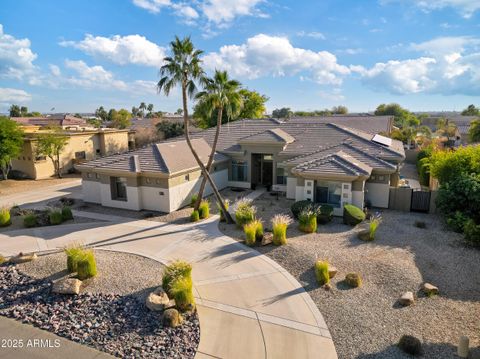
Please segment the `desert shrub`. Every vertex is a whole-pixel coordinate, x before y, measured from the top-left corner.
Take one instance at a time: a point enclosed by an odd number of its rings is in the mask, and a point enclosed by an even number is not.
[[[163,273],[162,282],[162,286],[169,296],[171,296],[171,292],[170,292],[172,284],[177,280],[183,278],[191,278],[192,266],[188,262],[177,260],[172,263],[166,267]]]
[[[256,225],[255,238],[260,241],[263,239],[264,231],[263,224],[261,220],[257,219],[251,222],[254,223]]]
[[[414,225],[416,225],[414,226],[418,228],[425,229],[426,227],[426,223],[423,221],[415,221]]]
[[[193,207],[194,207],[196,202],[198,198],[198,194],[196,193],[192,195],[190,199],[190,206]]]
[[[199,215],[199,211],[195,210],[191,213],[190,217],[190,221],[192,222],[196,222],[199,221],[200,217]]]
[[[472,245],[476,246],[480,246],[480,225],[475,223],[475,222],[472,218],[465,223],[464,229],[465,239]]]
[[[286,215],[278,214],[272,218],[273,242],[276,245],[283,245],[287,243],[287,236],[286,234],[288,226],[292,221],[290,217]]]
[[[210,204],[208,200],[202,200],[199,207],[199,215],[200,219],[204,219],[209,218],[210,214]]]
[[[0,254],[0,265],[4,264],[6,261],[5,257],[4,256]]]
[[[97,271],[96,262],[94,254],[92,250],[87,250],[82,253],[78,259],[77,264],[77,275],[80,280],[84,280],[93,277],[97,275]]]
[[[68,206],[64,206],[61,211],[62,215],[63,222],[64,221],[73,219],[73,216],[71,208]]]
[[[300,213],[304,210],[308,208],[312,208],[313,207],[313,203],[311,201],[307,200],[296,201],[291,207],[291,210],[294,218],[297,219],[299,219]]]
[[[330,282],[329,272],[328,267],[329,269],[329,265],[327,261],[317,261],[314,266],[316,279],[319,285],[324,285]]]
[[[256,221],[252,221],[244,225],[244,231],[246,239],[245,243],[249,246],[250,246],[254,245],[256,241],[256,237],[257,227],[258,225]]]
[[[360,223],[364,220],[366,216],[364,212],[359,208],[353,205],[349,204],[345,204],[344,206],[343,219],[344,223],[349,225],[353,225],[354,226]]]
[[[380,225],[381,221],[381,216],[379,215],[372,217],[369,222],[369,236],[370,240],[374,240],[375,239],[375,235],[379,225]]]
[[[459,211],[455,211],[454,213],[447,217],[446,224],[447,222],[448,227],[452,229],[454,231],[459,233],[463,233],[464,232],[464,228],[469,219],[465,214]]]
[[[360,287],[362,284],[362,280],[359,274],[355,273],[348,273],[345,278],[345,281],[350,287],[355,288]]]
[[[174,281],[171,286],[170,291],[172,296],[175,301],[176,306],[180,311],[184,311],[189,309],[193,306],[194,302],[192,278],[188,277],[183,277]]]
[[[421,341],[417,338],[413,336],[407,335],[403,335],[400,340],[398,344],[399,348],[406,353],[412,355],[421,355],[422,353],[422,346]]]
[[[11,219],[10,208],[5,206],[0,208],[0,227],[4,227],[10,225],[11,223]]]
[[[460,147],[454,151],[437,151],[432,153],[431,160],[431,175],[438,179],[441,185],[448,183],[455,183],[458,177],[466,176],[472,174],[480,174],[480,146],[463,146],[465,147]]]
[[[63,220],[62,213],[61,211],[57,210],[52,210],[49,214],[49,223],[52,225],[57,225],[61,224]]]
[[[37,215],[33,213],[31,213],[24,216],[23,219],[24,226],[27,228],[35,227],[37,224]]]
[[[299,216],[299,229],[304,232],[307,233],[312,233],[316,232],[317,228],[317,213],[314,211],[309,207],[308,207],[302,211]]]
[[[225,214],[223,212],[222,208],[218,202],[217,204],[217,208],[220,214],[220,222],[224,222],[225,220]],[[228,210],[229,209],[229,205],[230,203],[228,199],[224,201],[225,208]]]
[[[320,224],[325,224],[329,223],[332,219],[333,217],[333,213],[334,209],[333,206],[326,204],[322,204],[319,208],[317,214],[317,223]]]
[[[235,214],[237,226],[242,227],[246,224],[254,220],[255,219],[256,209],[252,204],[252,201],[248,199],[243,198],[237,202],[237,206]]]
[[[78,266],[78,262],[82,257],[84,255],[84,251],[82,247],[77,245],[73,246],[67,247],[63,250],[67,256],[67,269],[69,273],[72,273],[77,272]]]

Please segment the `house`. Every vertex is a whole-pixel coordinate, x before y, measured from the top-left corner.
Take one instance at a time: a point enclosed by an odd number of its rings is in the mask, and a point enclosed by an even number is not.
[[[440,114],[432,113],[429,117],[422,119],[422,124],[430,128],[434,132],[438,130],[438,124],[439,120],[445,120],[446,124],[452,124],[456,125],[455,134],[448,138],[445,138],[445,142],[450,141],[451,145],[456,147],[460,145],[469,143],[469,134],[470,125],[472,121],[479,118],[476,116],[464,116],[458,113],[445,112]]]
[[[12,120],[25,127],[39,127],[52,126],[59,127],[65,130],[74,129],[82,129],[91,128],[88,124],[85,119],[76,117],[66,114],[59,114],[43,117],[11,117],[11,121]]]
[[[387,208],[389,201],[389,189],[398,183],[398,165],[406,158],[402,143],[367,130],[379,130],[371,123],[383,121],[382,133],[387,132],[392,120],[390,116],[345,118],[332,118],[319,121],[297,119],[286,121],[270,119],[236,121],[222,126],[217,148],[213,176],[218,187],[254,188],[263,186],[283,193],[289,198],[333,205],[335,215],[341,215],[344,203],[351,203],[361,208],[366,200],[373,206]],[[201,177],[200,171],[183,138],[151,145],[143,149],[100,159],[77,166],[82,173],[84,191],[86,200],[121,208],[158,210],[170,212],[188,204],[190,196],[197,190]],[[193,142],[203,161],[207,161],[216,128],[210,129],[192,134]],[[339,124],[346,121],[355,128]]]
[[[61,134],[68,137],[68,143],[62,151],[60,158],[60,165],[62,173],[66,173],[74,169],[74,164],[83,161],[91,160],[102,156],[106,156],[127,151],[132,145],[129,130],[105,129],[94,129],[90,129],[66,130]],[[28,125],[24,127],[25,135],[23,149],[17,158],[12,160],[12,170],[20,171],[28,177],[32,179],[41,179],[53,176],[55,172],[53,164],[51,160],[43,154],[37,152],[38,133],[39,134],[51,131],[40,126]]]

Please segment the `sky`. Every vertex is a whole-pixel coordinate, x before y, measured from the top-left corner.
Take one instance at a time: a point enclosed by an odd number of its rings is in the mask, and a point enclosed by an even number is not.
[[[195,46],[204,51],[201,63],[210,76],[215,69],[226,70],[245,87],[268,96],[267,110],[288,106],[294,110],[311,110],[329,108],[336,105],[346,105],[351,112],[373,111],[378,104],[394,102],[415,111],[441,111],[460,110],[472,103],[480,106],[480,0],[304,0],[300,1],[252,0],[200,0],[188,1],[166,0],[54,0],[2,0],[0,6],[0,112],[5,112],[12,103],[27,106],[31,111],[49,112],[93,112],[99,106],[130,109],[141,102],[152,103],[157,111],[174,111],[181,106],[180,92],[176,90],[168,97],[157,93],[158,71],[169,52],[169,44],[175,36],[190,36]]]

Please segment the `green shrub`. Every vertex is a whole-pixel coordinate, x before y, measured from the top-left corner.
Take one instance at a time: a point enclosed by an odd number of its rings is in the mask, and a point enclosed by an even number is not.
[[[353,225],[354,226],[360,223],[364,220],[365,220],[365,213],[359,208],[353,205],[349,204],[345,204],[344,206],[343,219],[344,223],[349,225]]]
[[[379,225],[380,225],[381,221],[381,217],[379,215],[371,218],[369,224],[369,236],[370,240],[374,240],[375,239],[375,235]]]
[[[329,265],[327,261],[317,261],[314,266],[316,278],[319,285],[324,285],[329,283],[330,282],[329,271]]]
[[[317,228],[317,213],[313,211],[310,207],[308,207],[302,211],[299,216],[299,229],[304,232],[307,233],[312,233],[316,232]]]
[[[78,259],[77,264],[77,275],[80,280],[84,280],[93,277],[97,275],[97,271],[96,262],[94,254],[92,250],[84,251],[83,252]]]
[[[190,221],[192,222],[196,222],[199,221],[200,217],[199,215],[199,211],[195,210],[191,213],[190,217]]]
[[[355,288],[360,287],[362,284],[362,280],[359,274],[355,273],[348,273],[345,278],[345,281],[350,287]]]
[[[37,224],[37,215],[33,213],[31,213],[24,216],[23,219],[24,226],[28,228],[35,227]]]
[[[67,206],[64,206],[62,209],[61,214],[62,212],[62,217],[63,221],[72,220],[73,218],[73,216],[71,208]]]
[[[217,208],[219,212],[220,216],[220,222],[224,222],[225,220],[225,214],[223,212],[222,208],[218,202],[217,203]],[[224,201],[225,208],[228,210],[229,209],[229,205],[230,203],[228,199]]]
[[[78,268],[78,263],[79,261],[85,253],[83,248],[81,246],[75,245],[77,246],[66,247],[64,250],[67,256],[67,269],[69,273],[72,273],[77,272]]]
[[[424,158],[417,162],[418,171],[419,175],[419,181],[422,185],[427,186],[429,185],[430,179],[430,158]]]
[[[208,200],[202,200],[199,207],[199,211],[198,209],[200,219],[205,219],[209,218],[210,214],[210,204]]]
[[[196,202],[198,198],[198,194],[196,193],[192,195],[190,201],[190,207],[194,208],[192,207],[194,207]]]
[[[235,214],[237,226],[241,228],[246,224],[254,220],[255,219],[256,209],[252,204],[252,201],[248,199],[243,198],[237,202],[237,206]]]
[[[311,201],[307,200],[296,201],[291,207],[291,210],[294,218],[297,219],[299,219],[300,213],[306,209],[308,208],[313,209],[313,205]]]
[[[476,224],[474,220],[470,218],[466,223],[464,227],[465,239],[472,245],[476,246],[480,246],[480,225]]]
[[[287,236],[286,234],[288,226],[292,221],[290,217],[286,215],[278,214],[272,218],[273,238],[273,243],[276,245],[283,245],[287,243]]]
[[[459,233],[463,233],[464,232],[464,228],[466,224],[469,220],[468,216],[467,216],[463,213],[459,211],[457,211],[451,215],[447,218],[447,223],[448,227],[452,229],[454,231]]]
[[[334,207],[330,205],[326,204],[322,204],[317,211],[317,223],[320,224],[326,224],[332,221],[333,215]]]
[[[170,290],[172,297],[175,301],[176,307],[181,311],[185,311],[192,308],[194,304],[193,288],[192,281],[190,277],[184,277],[176,280],[172,283]]]
[[[63,220],[62,213],[62,212],[58,210],[54,210],[49,213],[49,223],[52,225],[57,225],[61,224]]]
[[[184,261],[176,260],[166,267],[163,273],[162,282],[162,286],[169,296],[171,296],[171,287],[174,282],[179,279],[184,278],[191,278],[192,266],[188,263]]]
[[[257,219],[250,223],[254,223],[256,226],[255,237],[257,241],[261,241],[263,239],[264,233],[263,224],[261,220],[260,220]]]
[[[245,241],[246,245],[251,246],[255,244],[256,243],[257,223],[253,221],[244,225],[244,231],[246,239]]]
[[[5,206],[0,208],[0,227],[5,227],[10,225],[11,223],[11,219],[10,208]]]

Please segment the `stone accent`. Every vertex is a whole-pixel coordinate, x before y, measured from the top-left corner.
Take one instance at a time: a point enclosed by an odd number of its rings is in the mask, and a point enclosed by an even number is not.
[[[271,244],[273,241],[273,233],[269,232],[265,232],[261,241],[261,245],[263,246]]]
[[[337,268],[333,266],[329,266],[328,270],[329,274],[329,278],[331,279],[335,277],[338,272]]]
[[[30,254],[26,254],[20,253],[16,256],[14,256],[10,258],[10,262],[14,264],[18,264],[32,261],[36,259],[37,259],[37,257],[36,253]]]
[[[424,283],[422,287],[423,292],[428,296],[437,295],[438,295],[439,291],[439,289],[435,286],[429,283]]]
[[[66,279],[61,279],[53,283],[52,290],[53,293],[62,294],[72,294],[76,295],[80,293],[81,283],[83,282],[78,279],[74,278],[64,278]]]
[[[414,303],[414,297],[413,292],[409,291],[407,291],[400,297],[399,302],[402,306],[408,306]]]
[[[183,319],[179,312],[175,309],[171,308],[164,311],[162,318],[163,325],[166,326],[174,328],[180,325],[183,321]]]
[[[154,291],[150,293],[146,299],[146,307],[152,311],[162,311],[169,305],[170,301],[167,294],[162,287],[157,287]]]

